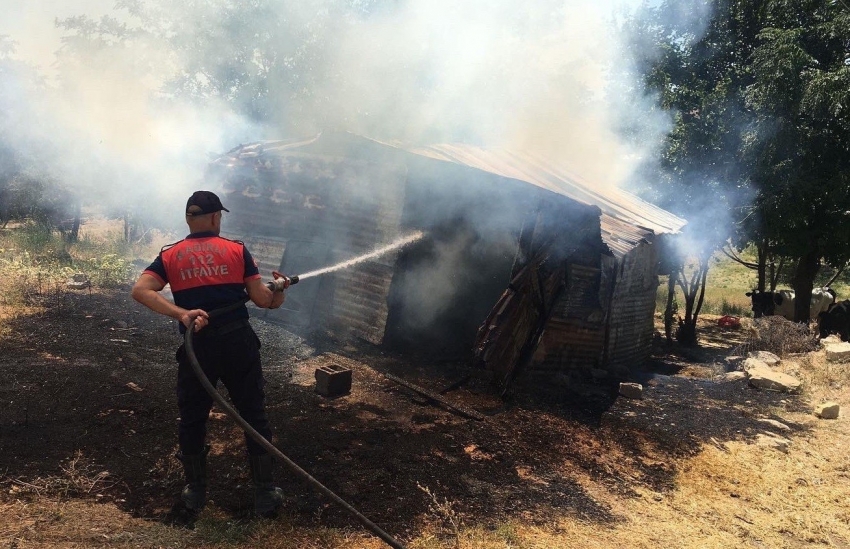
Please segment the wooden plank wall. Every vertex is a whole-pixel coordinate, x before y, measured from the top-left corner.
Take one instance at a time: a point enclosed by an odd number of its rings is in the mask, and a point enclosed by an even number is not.
[[[641,363],[647,359],[650,353],[654,331],[654,316],[658,283],[658,253],[657,246],[650,242],[640,244],[621,259],[612,299],[614,305],[611,309],[607,354],[608,358],[607,368],[613,375],[622,375],[628,372],[630,366]]]
[[[380,164],[322,155],[291,152],[239,168],[232,173],[225,184],[226,192],[223,200],[231,211],[226,220],[227,235],[245,241],[265,276],[279,266],[288,241],[297,240],[328,244],[330,255],[315,260],[332,264],[367,253],[400,237],[400,224],[405,188],[406,170],[403,166]],[[329,329],[341,337],[356,336],[380,344],[387,318],[387,300],[396,253],[388,254],[321,277],[321,289],[311,310],[313,315],[308,330]],[[286,324],[286,311],[268,312],[267,319]]]

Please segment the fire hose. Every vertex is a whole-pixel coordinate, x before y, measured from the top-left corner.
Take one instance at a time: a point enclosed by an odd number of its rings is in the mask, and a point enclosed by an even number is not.
[[[270,453],[285,464],[312,487],[329,498],[353,516],[364,526],[394,549],[406,549],[403,545],[308,473],[284,454],[275,446],[252,427],[248,423],[223,397],[204,374],[193,348],[194,319],[186,330],[184,338],[186,351],[191,365],[195,374],[207,392],[228,416],[232,419],[255,441]],[[247,296],[239,302],[209,312],[210,319],[235,309],[249,301]],[[298,282],[299,276],[290,277],[290,285]],[[274,290],[274,282],[269,282],[268,286],[270,290]]]

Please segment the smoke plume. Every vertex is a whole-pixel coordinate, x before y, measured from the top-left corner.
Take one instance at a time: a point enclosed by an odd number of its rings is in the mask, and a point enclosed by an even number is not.
[[[636,7],[627,3],[547,0],[522,4],[504,1],[383,2],[363,0],[337,0],[239,3],[231,0],[210,0],[186,5],[161,1],[119,2],[114,9],[108,0],[69,1],[44,0],[17,5],[0,29],[18,43],[14,57],[33,66],[28,76],[44,79],[38,93],[1,98],[5,112],[38,111],[28,128],[17,124],[6,138],[15,143],[42,142],[44,166],[97,199],[114,204],[130,195],[175,211],[170,201],[199,185],[208,153],[221,152],[239,143],[258,139],[310,135],[327,128],[349,130],[380,138],[422,143],[457,141],[516,149],[530,149],[565,162],[592,182],[620,184],[628,179],[635,161],[656,146],[670,125],[664,117],[648,115],[652,99],[635,94],[606,94],[611,75],[632,79],[627,48],[617,33],[617,17]],[[617,132],[627,118],[641,136],[624,141]]]

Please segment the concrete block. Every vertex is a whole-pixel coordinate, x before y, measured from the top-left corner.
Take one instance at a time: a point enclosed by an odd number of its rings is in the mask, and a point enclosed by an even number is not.
[[[350,392],[352,383],[352,371],[348,368],[335,364],[329,364],[318,367],[315,372],[316,384],[316,392],[327,397],[334,397],[343,395]]]

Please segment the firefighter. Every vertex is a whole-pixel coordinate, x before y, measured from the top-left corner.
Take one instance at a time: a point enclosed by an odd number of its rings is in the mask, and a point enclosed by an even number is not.
[[[285,301],[284,291],[291,281],[274,272],[274,291],[263,284],[256,263],[243,243],[219,236],[223,212],[228,212],[217,195],[209,191],[196,191],[187,201],[185,214],[190,233],[185,239],[165,247],[139,277],[132,290],[132,298],[154,311],[178,320],[181,334],[195,321],[193,349],[206,376],[214,386],[220,381],[225,385],[237,411],[252,427],[271,442],[272,434],[265,411],[259,340],[249,324],[245,296],[260,308],[276,309]],[[206,503],[207,476],[206,457],[210,447],[205,445],[207,420],[213,401],[194,373],[183,344],[177,351],[177,388],[179,415],[178,435],[179,451],[177,456],[183,465],[186,484],[170,516],[174,522],[193,522]],[[254,510],[258,516],[274,517],[284,500],[282,490],[274,485],[272,479],[273,456],[246,434],[246,444],[254,490]],[[237,303],[243,305],[211,319],[208,312]],[[170,283],[173,303],[159,293]]]

